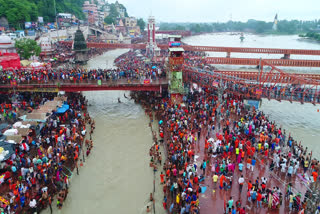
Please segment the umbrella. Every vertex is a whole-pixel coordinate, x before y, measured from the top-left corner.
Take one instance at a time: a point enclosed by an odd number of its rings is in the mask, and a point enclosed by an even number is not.
[[[159,122],[160,126],[163,122],[161,119]]]
[[[157,67],[156,66],[152,66],[152,69],[156,69]]]

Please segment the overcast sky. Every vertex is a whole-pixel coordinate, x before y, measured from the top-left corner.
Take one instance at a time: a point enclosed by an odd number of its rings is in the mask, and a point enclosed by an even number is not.
[[[268,21],[273,21],[275,14],[278,13],[278,20],[286,19],[290,20],[294,19],[309,20],[320,19],[320,0],[119,0],[119,2],[125,5],[130,15],[137,17],[147,18],[151,14],[155,17],[157,22],[161,21],[168,22],[223,22],[231,20],[235,21],[246,21],[249,19],[254,19]],[[110,0],[107,2],[115,2],[115,0]]]

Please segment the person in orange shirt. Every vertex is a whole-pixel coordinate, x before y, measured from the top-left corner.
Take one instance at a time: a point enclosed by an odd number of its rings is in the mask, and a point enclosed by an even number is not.
[[[220,189],[223,189],[223,184],[226,180],[225,176],[222,174],[220,178],[220,187],[219,185]]]
[[[313,179],[314,177],[314,182],[316,182],[318,177],[318,173],[314,170],[312,173]]]
[[[162,171],[160,175],[161,183],[162,185],[164,182],[164,176],[165,176]]]
[[[260,142],[262,142],[263,143],[265,138],[264,137],[264,136],[261,132],[260,137]]]

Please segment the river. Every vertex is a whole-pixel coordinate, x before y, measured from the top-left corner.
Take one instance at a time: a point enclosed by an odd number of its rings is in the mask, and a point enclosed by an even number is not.
[[[152,136],[149,125],[149,120],[141,106],[130,100],[124,99],[124,92],[129,98],[129,91],[96,91],[84,93],[89,102],[88,112],[92,116],[96,122],[96,127],[93,137],[94,147],[89,157],[85,159],[86,161],[79,171],[79,177],[75,173],[72,179],[69,194],[62,209],[58,210],[54,206],[54,213],[72,214],[105,213],[130,213],[139,214],[145,213],[146,207],[149,203],[149,196],[153,189],[153,172],[149,165],[149,150],[152,144]],[[114,59],[121,54],[129,50],[112,50],[92,59],[88,63],[87,68],[112,68]],[[159,186],[159,171],[156,175],[156,198],[159,203],[156,204],[156,214],[164,212],[162,206],[162,190]],[[122,103],[118,103],[118,97],[120,97]],[[50,213],[47,209],[45,213]]]
[[[306,104],[292,103],[285,101],[280,102],[273,100],[269,101],[263,98],[261,109],[269,116],[271,120],[275,120],[280,125],[287,130],[287,134],[291,133],[291,134],[296,140],[309,148],[313,151],[314,156],[320,159],[320,151],[317,146],[320,138],[320,124],[319,120],[320,118],[319,105]],[[307,39],[300,38],[296,35],[285,35],[281,36],[275,35],[264,35],[244,34],[245,38],[244,42],[240,42],[239,35],[233,35],[230,33],[215,33],[211,34],[206,34],[188,37],[182,41],[190,45],[216,46],[233,47],[251,47],[297,49],[320,49],[320,44]],[[283,55],[275,55],[247,53],[231,53],[231,57],[240,58],[276,58],[280,59]],[[281,68],[295,72],[320,73],[319,68]],[[303,59],[320,60],[320,56],[309,56],[291,55],[291,59]],[[233,69],[253,69],[252,67],[236,66],[217,66],[220,70],[232,68]],[[226,53],[207,53],[211,56],[218,57],[225,57]]]
[[[80,176],[74,175],[71,182],[70,192],[62,210],[57,211],[54,205],[54,213],[72,214],[101,213],[129,213],[136,214],[145,213],[145,209],[148,204],[149,195],[153,188],[153,171],[148,167],[149,159],[148,152],[153,139],[148,125],[149,121],[141,107],[133,102],[124,98],[123,94],[130,92],[120,91],[97,91],[84,93],[88,100],[90,105],[88,109],[90,114],[96,120],[96,129],[93,136],[94,148],[79,172]],[[315,155],[320,158],[316,143],[320,137],[320,115],[317,111],[320,107],[307,104],[294,103],[263,100],[261,109],[274,120],[294,136],[299,141],[313,150]],[[183,40],[190,44],[221,46],[288,48],[320,49],[320,45],[297,39],[297,36],[266,36],[246,35],[245,42],[239,43],[239,35],[232,36],[227,33],[222,34],[216,34],[193,36]],[[87,68],[113,68],[113,59],[128,50],[112,50],[89,61]],[[156,184],[156,213],[165,213],[161,204],[162,190]],[[258,57],[254,54],[245,55],[231,54],[235,57]],[[159,184],[159,171],[156,175],[156,183]],[[212,53],[211,55],[222,57],[221,53]],[[117,97],[121,98],[122,103],[118,103]],[[307,58],[316,58],[311,56]]]

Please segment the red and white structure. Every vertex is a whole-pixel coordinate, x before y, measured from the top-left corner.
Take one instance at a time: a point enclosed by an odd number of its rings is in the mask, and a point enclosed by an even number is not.
[[[0,35],[0,70],[3,69],[13,68],[11,69],[19,68],[21,67],[20,62],[20,58],[18,54],[17,55],[15,45],[14,43],[9,36],[5,35]]]
[[[155,27],[155,18],[152,16],[150,16],[148,20],[148,40],[146,48],[147,54],[150,56],[159,56],[160,54],[160,48],[157,46],[155,36],[156,32]]]

